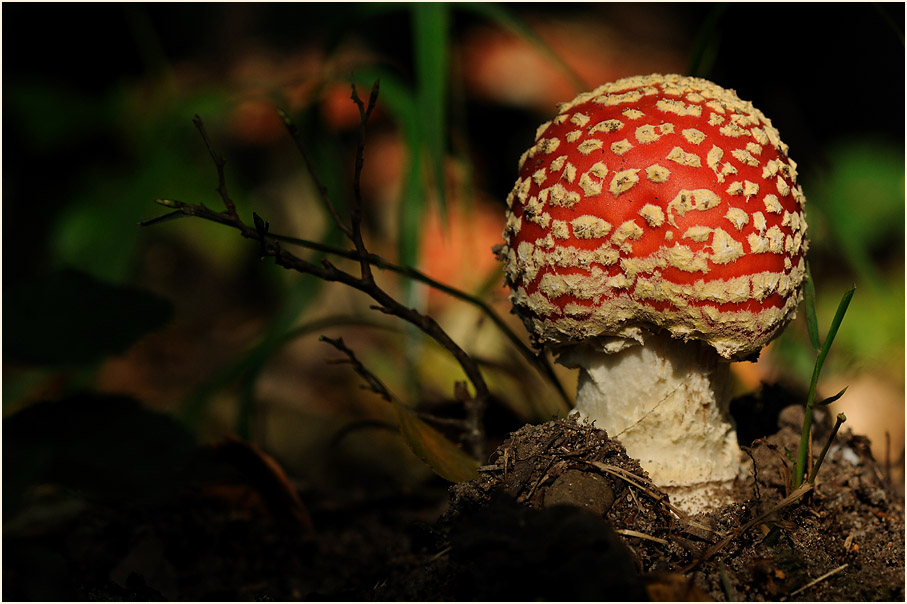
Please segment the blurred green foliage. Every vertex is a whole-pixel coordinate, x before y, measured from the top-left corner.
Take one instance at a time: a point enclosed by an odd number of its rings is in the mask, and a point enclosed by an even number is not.
[[[107,89],[45,79],[36,74],[10,80],[4,91],[4,118],[24,134],[17,154],[57,161],[69,179],[53,183],[60,199],[43,199],[41,183],[20,183],[13,172],[6,179],[17,185],[15,199],[5,195],[5,203],[53,209],[46,233],[34,233],[47,262],[34,262],[42,272],[72,266],[106,284],[129,284],[141,272],[148,243],[177,240],[199,255],[208,269],[239,273],[255,260],[255,250],[230,230],[186,220],[149,231],[135,225],[159,211],[150,201],[164,196],[219,207],[215,170],[190,119],[195,113],[203,117],[214,143],[227,158],[227,183],[243,217],[254,209],[271,218],[274,232],[284,232],[276,220],[288,210],[256,196],[261,180],[302,168],[287,141],[266,148],[245,145],[229,138],[232,112],[249,96],[230,88],[228,56],[205,62],[189,55],[168,60],[163,35],[138,4],[127,11],[136,45],[146,64],[144,77],[121,78]],[[371,50],[350,72],[304,75],[314,81],[312,97],[293,113],[319,174],[343,216],[349,206],[350,133],[328,129],[318,102],[330,78],[355,81],[362,91],[381,79],[380,108],[389,114],[404,143],[407,157],[395,224],[397,262],[418,268],[422,220],[431,205],[449,203],[444,173],[453,157],[468,173],[465,181],[473,183],[475,154],[494,154],[482,132],[489,125],[475,121],[476,101],[469,98],[452,59],[464,22],[491,24],[522,39],[551,60],[579,88],[582,79],[519,16],[530,7],[492,4],[374,4],[303,6],[299,10],[321,11],[323,18],[312,24],[286,19],[274,27],[301,46],[310,34],[331,59],[350,40]],[[904,321],[904,149],[851,131],[847,140],[829,140],[834,131],[798,121],[795,111],[776,121],[788,142],[790,130],[808,144],[810,126],[822,136],[812,157],[793,147],[806,194],[820,322],[831,316],[841,290],[855,280],[861,291],[842,327],[830,365],[855,363],[903,373]],[[259,339],[230,364],[202,380],[202,386],[188,395],[182,412],[197,430],[218,394],[232,388],[241,394],[233,430],[247,438],[253,434],[257,382],[265,366],[308,321],[321,286],[317,280],[256,267],[275,299]],[[761,62],[754,68],[735,53],[719,53],[725,25],[738,17],[733,4],[703,7],[700,29],[689,45],[689,66],[704,77],[721,77],[724,85],[783,91],[788,96],[778,109],[796,108],[814,89],[778,87]],[[793,328],[779,342],[780,352],[795,379],[808,382],[813,360],[805,329]],[[11,329],[9,319],[4,341],[39,347],[52,334],[69,329],[48,321],[45,330]],[[3,393],[20,393],[33,383],[34,374],[11,374]],[[382,19],[408,22],[398,39],[389,39],[381,28]],[[342,241],[328,222],[315,239],[336,245]],[[530,135],[537,123],[532,111],[504,107],[505,112],[520,112]],[[206,72],[214,63],[221,72],[195,81],[178,70]],[[309,211],[318,212],[308,189],[293,197]],[[121,310],[148,319],[139,303],[124,302]],[[834,35],[810,29],[810,36],[825,36],[827,48],[840,43]],[[410,288],[408,303],[425,304],[420,288]],[[280,105],[288,100],[282,90],[267,93]],[[225,8],[193,8],[207,18]],[[878,36],[890,35],[888,23],[879,20]],[[4,313],[18,312],[11,292]],[[48,181],[58,178],[53,166],[47,167]],[[418,372],[406,370],[405,379],[418,380]],[[503,134],[528,140],[526,132]],[[818,85],[797,77],[800,87]],[[79,353],[97,360],[100,351]],[[55,303],[71,295],[57,293]],[[209,40],[199,35],[198,48]],[[67,355],[64,345],[53,353]],[[25,227],[7,222],[6,229]]]
[[[821,171],[821,178],[812,177],[808,182],[811,197],[816,201],[807,209],[826,223],[831,235],[829,239],[839,246],[840,255],[854,273],[870,287],[878,289],[887,287],[885,271],[891,269],[890,249],[904,240],[904,150],[877,140],[838,141],[828,152],[828,167]]]
[[[871,369],[894,379],[903,379],[905,314],[904,273],[903,255],[895,252],[904,250],[905,224],[905,181],[903,149],[872,139],[839,141],[828,149],[824,167],[800,165],[803,186],[807,196],[806,214],[809,222],[811,243],[810,249],[811,267],[816,277],[816,308],[822,322],[834,315],[837,302],[837,293],[855,282],[861,291],[850,310],[837,338],[837,353],[829,363],[840,370],[855,371]],[[804,345],[803,331],[793,329],[779,341],[789,378],[801,380],[810,373],[813,362],[810,352]]]
[[[163,92],[152,98],[145,98],[141,89],[125,86],[116,88],[101,98],[52,82],[12,88],[7,94],[7,109],[23,121],[21,127],[28,132],[33,152],[62,149],[79,168],[67,198],[54,218],[48,239],[51,267],[75,266],[100,278],[119,282],[130,279],[135,269],[137,244],[142,238],[135,225],[149,213],[148,201],[167,191],[202,199],[211,197],[211,181],[203,178],[211,172],[196,134],[186,126],[192,113],[202,113],[216,119],[222,118],[228,107],[223,94],[214,90],[198,90],[187,98],[175,97]],[[205,243],[215,254],[224,250],[229,235],[213,233]],[[86,146],[86,140],[108,147],[94,157],[80,155],[80,147]],[[61,111],[59,98],[67,98],[66,111]]]

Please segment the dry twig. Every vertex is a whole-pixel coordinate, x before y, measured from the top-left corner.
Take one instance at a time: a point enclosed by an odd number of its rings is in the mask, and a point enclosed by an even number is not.
[[[683,575],[695,568],[701,563],[707,560],[730,543],[741,536],[752,527],[782,509],[794,503],[808,493],[813,490],[813,485],[808,483],[804,483],[787,497],[780,502],[769,509],[733,531],[723,539],[707,550],[701,557],[681,571]]]
[[[332,338],[321,335],[318,340],[328,343],[348,357],[327,362],[337,364],[345,363],[351,365],[356,373],[365,381],[364,388],[378,395],[385,401],[399,404],[403,404],[378,377],[365,367],[355,354],[345,343],[342,338]],[[461,419],[440,417],[435,415],[414,410],[415,415],[429,422],[457,427],[465,430],[469,427],[466,421]],[[465,383],[457,382],[465,387]]]
[[[361,234],[362,204],[360,180],[364,157],[366,123],[377,101],[379,89],[376,81],[366,105],[361,101],[353,85],[352,96],[360,111],[360,129],[356,155],[356,169],[353,185],[354,195],[350,226],[345,224],[328,197],[326,189],[317,178],[296,132],[290,130],[304,158],[307,168],[317,185],[323,202],[338,226],[354,244],[354,259],[359,261],[360,272],[357,276],[339,269],[326,259],[322,259],[320,265],[308,261],[285,250],[269,232],[270,225],[259,216],[253,213],[254,228],[241,220],[227,190],[224,173],[224,160],[216,151],[208,136],[200,117],[196,116],[193,121],[200,132],[217,170],[218,180],[217,191],[227,209],[223,212],[216,212],[204,206],[169,200],[158,200],[159,204],[176,209],[173,213],[141,223],[146,226],[182,215],[208,219],[237,229],[243,237],[259,241],[262,257],[272,257],[279,266],[314,276],[326,281],[337,281],[369,295],[377,304],[373,309],[402,319],[416,326],[442,346],[457,360],[473,387],[475,394],[465,400],[467,433],[472,455],[479,459],[484,458],[484,430],[483,419],[490,395],[486,382],[476,361],[454,342],[433,318],[403,305],[377,285],[371,270],[373,257],[366,248]]]
[[[615,532],[621,535],[625,536],[638,538],[658,543],[662,545],[668,545],[669,541],[643,533],[635,530],[629,529],[615,529]]]
[[[353,351],[346,346],[342,338],[338,338],[334,339],[326,336],[320,336],[319,340],[327,343],[331,345],[339,351],[346,355],[346,359],[335,361],[335,363],[347,363],[351,365],[356,373],[361,376],[366,383],[363,387],[377,394],[383,399],[388,402],[394,402],[396,399],[383,382],[367,369],[358,359]]]
[[[792,597],[809,588],[814,586],[820,582],[825,580],[835,574],[842,571],[848,567],[850,563],[846,563],[826,573],[803,586],[792,592],[789,597]]]
[[[591,465],[614,476],[618,477],[647,495],[658,503],[663,504],[681,520],[688,520],[687,514],[678,508],[670,504],[666,495],[657,491],[652,483],[645,479],[617,466],[600,462],[591,462]]]

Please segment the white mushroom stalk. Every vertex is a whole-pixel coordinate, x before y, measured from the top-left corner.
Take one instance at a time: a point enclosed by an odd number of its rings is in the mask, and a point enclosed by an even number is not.
[[[535,144],[521,157],[519,177],[509,197],[502,257],[515,311],[522,317],[536,345],[557,351],[563,364],[581,368],[577,410],[618,439],[658,483],[692,511],[705,506],[704,492],[715,486],[725,487],[738,475],[740,456],[728,415],[728,362],[753,356],[794,317],[805,272],[806,224],[803,215],[804,196],[796,181],[796,167],[771,122],[748,102],[706,80],[672,75],[632,77],[602,86],[560,106],[557,117],[538,128]]]
[[[695,342],[685,343],[663,335],[646,335],[644,345],[635,345],[610,353],[586,346],[574,347],[561,355],[558,362],[580,370],[575,411],[583,418],[590,420],[621,442],[631,456],[637,459],[653,481],[669,495],[673,504],[689,511],[699,511],[726,500],[728,487],[746,467],[737,442],[736,431],[728,413],[730,394],[729,363],[720,359],[713,349]]]

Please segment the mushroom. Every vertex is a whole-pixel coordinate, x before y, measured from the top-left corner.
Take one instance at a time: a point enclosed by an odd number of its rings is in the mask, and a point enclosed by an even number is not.
[[[796,181],[796,165],[771,122],[749,102],[705,79],[654,74],[626,78],[600,87],[558,107],[558,115],[538,128],[535,143],[520,157],[519,176],[507,200],[505,243],[499,250],[514,308],[525,324],[536,347],[550,347],[563,365],[580,368],[576,411],[616,438],[679,507],[696,512],[727,499],[728,487],[745,468],[729,413],[729,362],[751,359],[794,318],[805,274],[806,226],[803,213],[805,198]]]

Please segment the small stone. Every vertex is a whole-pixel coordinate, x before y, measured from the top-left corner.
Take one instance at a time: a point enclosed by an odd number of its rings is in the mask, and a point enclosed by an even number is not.
[[[599,515],[605,514],[610,508],[614,501],[614,492],[603,477],[578,470],[568,470],[554,481],[552,485],[546,491],[544,502],[546,508],[558,505],[568,505],[585,509]]]

